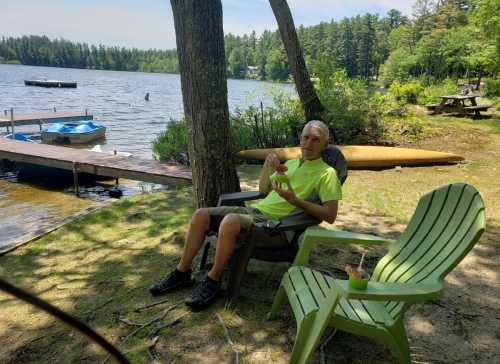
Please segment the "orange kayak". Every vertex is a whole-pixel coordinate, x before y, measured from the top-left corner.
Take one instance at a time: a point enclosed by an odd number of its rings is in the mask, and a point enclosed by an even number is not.
[[[457,162],[465,159],[461,156],[449,153],[435,151],[416,149],[376,146],[339,146],[346,159],[349,168],[374,168],[407,165],[420,165],[439,164],[451,162]],[[296,158],[300,156],[301,152],[300,147],[290,147],[288,148],[278,148],[262,149],[242,150],[237,154],[240,158],[248,160],[265,160],[266,156],[273,150],[282,161]]]

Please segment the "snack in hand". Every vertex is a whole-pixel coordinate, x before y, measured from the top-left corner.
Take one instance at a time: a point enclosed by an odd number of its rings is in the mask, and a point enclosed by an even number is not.
[[[274,180],[279,183],[286,183],[287,181],[287,177],[285,173],[288,169],[287,165],[281,164],[275,168],[276,174],[274,177]]]
[[[275,168],[275,169],[278,174],[285,174],[285,173],[288,169],[288,168],[285,164],[281,164],[279,165]]]

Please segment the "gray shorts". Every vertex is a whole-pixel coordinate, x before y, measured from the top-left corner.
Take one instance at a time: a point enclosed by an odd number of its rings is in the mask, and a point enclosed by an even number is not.
[[[219,207],[214,207],[206,208],[210,217],[209,230],[213,232],[217,232],[220,224],[225,216],[229,214],[237,214],[239,218],[242,231],[246,231],[258,224],[265,224],[269,219],[264,216],[258,209],[252,207],[240,206],[221,206]],[[281,232],[276,234],[270,234],[263,229],[256,229],[254,232],[257,247],[279,247],[288,245],[289,241],[285,233]]]

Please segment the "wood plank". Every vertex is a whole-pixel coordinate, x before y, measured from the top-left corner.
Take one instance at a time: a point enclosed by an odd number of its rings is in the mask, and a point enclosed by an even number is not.
[[[475,106],[468,106],[463,108],[466,110],[475,110],[482,111],[486,111],[492,106],[484,105],[477,105]]]
[[[49,167],[53,167],[72,171],[75,163],[78,171],[92,174],[117,178],[122,178],[169,185],[183,185],[191,183],[192,178],[191,171],[187,168],[182,166],[161,164],[157,161],[90,151],[65,147],[17,141],[4,138],[0,138],[0,159],[29,163]]]
[[[28,125],[33,125],[45,123],[58,122],[66,122],[86,119],[87,120],[93,120],[93,115],[86,113],[62,112],[38,112],[40,113],[22,114],[18,114],[14,113],[14,120],[15,126]],[[10,126],[12,122],[10,118],[10,113],[0,115],[0,127],[5,127]]]

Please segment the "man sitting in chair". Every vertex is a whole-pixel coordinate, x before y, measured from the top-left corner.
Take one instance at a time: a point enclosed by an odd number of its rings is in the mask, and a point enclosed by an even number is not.
[[[260,224],[270,220],[277,220],[288,215],[297,208],[322,221],[333,223],[337,216],[338,202],[342,197],[341,186],[335,169],[324,162],[321,158],[322,151],[327,147],[329,139],[329,128],[321,121],[314,120],[307,123],[303,129],[300,140],[302,157],[287,161],[286,183],[278,184],[271,177],[281,163],[274,153],[268,155],[260,172],[259,189],[260,193],[270,193],[265,198],[252,207],[229,206],[225,207],[200,208],[193,215],[187,233],[182,257],[175,270],[150,287],[151,294],[155,296],[164,294],[193,284],[191,265],[194,258],[203,245],[207,232],[218,231],[214,263],[206,278],[195,287],[190,296],[185,299],[185,303],[192,308],[199,309],[206,307],[214,300],[220,288],[220,276],[230,257],[234,253],[238,236],[242,230],[248,230],[254,224]],[[322,204],[309,202],[307,198],[315,193]],[[287,244],[286,235],[282,234],[273,238],[284,240],[276,243]]]

